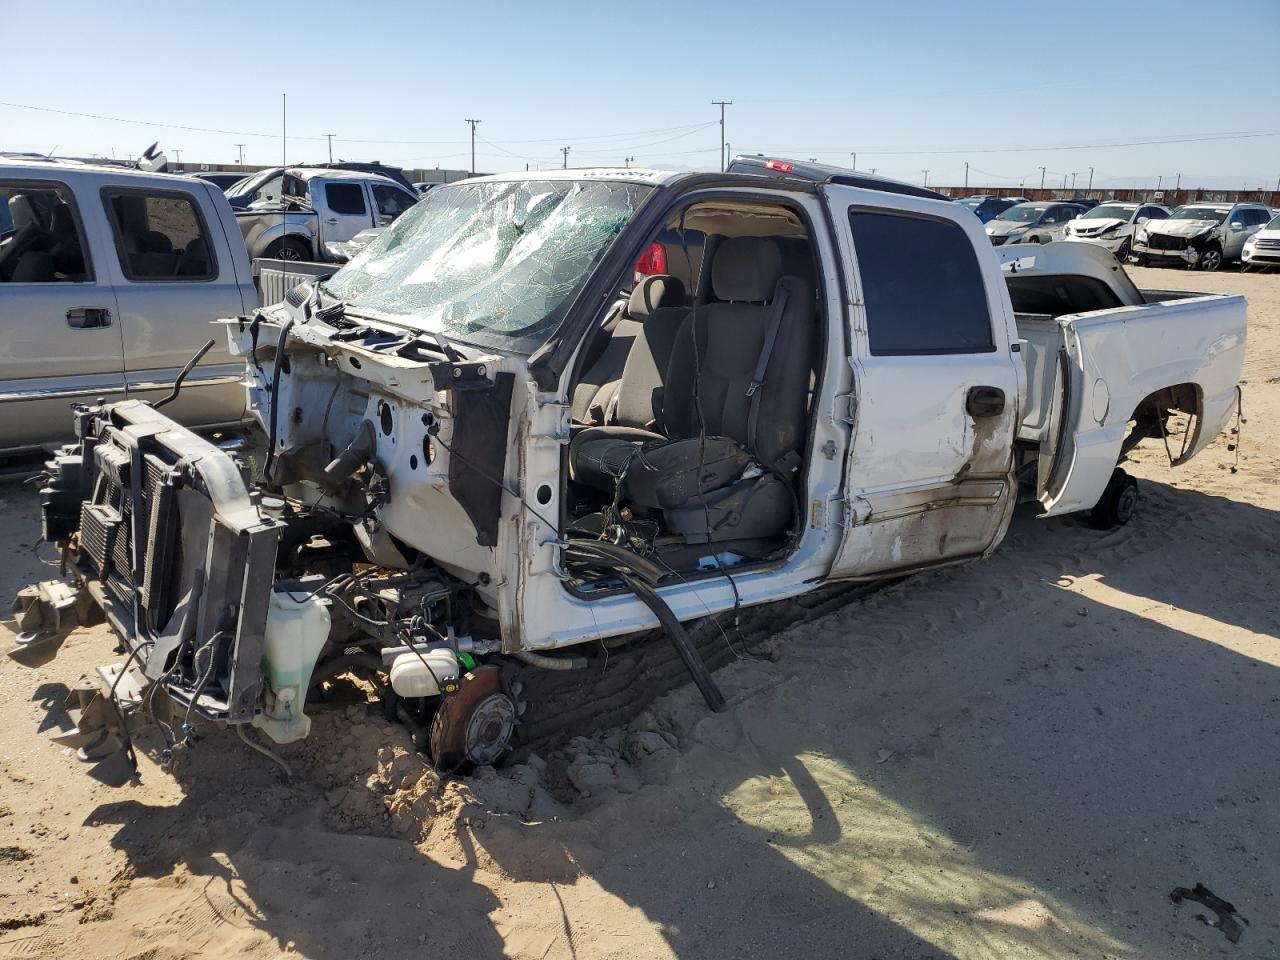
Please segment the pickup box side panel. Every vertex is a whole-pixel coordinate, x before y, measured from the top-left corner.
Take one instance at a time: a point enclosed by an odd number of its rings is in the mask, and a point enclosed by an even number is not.
[[[1163,389],[1180,384],[1194,384],[1199,396],[1198,425],[1181,463],[1198,453],[1217,437],[1234,411],[1246,340],[1246,306],[1243,297],[1207,296],[1107,310],[1060,318],[1064,331],[1071,387],[1066,415],[1071,431],[1062,453],[1068,466],[1054,471],[1061,479],[1041,498],[1048,516],[1089,509],[1097,503],[1119,459],[1129,421],[1144,399]]]

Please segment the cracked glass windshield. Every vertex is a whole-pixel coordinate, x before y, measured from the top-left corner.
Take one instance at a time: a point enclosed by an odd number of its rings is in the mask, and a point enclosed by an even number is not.
[[[597,181],[523,180],[461,183],[435,189],[322,286],[323,291],[346,302],[348,313],[380,318],[459,341],[527,354],[536,349],[559,321],[583,280],[653,188],[639,184]]]

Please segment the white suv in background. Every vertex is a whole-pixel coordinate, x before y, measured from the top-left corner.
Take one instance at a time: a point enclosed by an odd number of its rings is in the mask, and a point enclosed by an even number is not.
[[[1280,214],[1278,214],[1259,231],[1246,239],[1242,252],[1242,267],[1247,270],[1256,267],[1264,269],[1272,267],[1280,267]]]
[[[1217,270],[1224,262],[1241,261],[1245,242],[1273,219],[1273,212],[1263,204],[1202,201],[1178,207],[1166,220],[1146,223],[1136,231],[1133,242],[1133,259],[1154,265],[1177,263],[1207,271]]]
[[[1135,230],[1146,222],[1166,219],[1170,213],[1168,208],[1158,204],[1110,201],[1101,204],[1085,212],[1065,225],[1062,240],[1085,242],[1104,247],[1122,261],[1127,257],[1130,251]]]

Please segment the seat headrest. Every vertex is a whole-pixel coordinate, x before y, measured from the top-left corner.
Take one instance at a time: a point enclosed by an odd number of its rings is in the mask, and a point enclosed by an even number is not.
[[[712,286],[715,296],[721,301],[750,302],[762,303],[771,299],[782,272],[782,257],[777,242],[771,238],[749,237],[736,237],[723,240],[717,248],[712,266]]]
[[[34,212],[29,198],[21,193],[9,198],[8,202],[11,221],[16,231],[35,223]]]
[[[644,322],[655,309],[684,306],[686,294],[684,285],[679,279],[669,275],[652,275],[645,277],[634,289],[627,304],[627,314],[630,319]]]

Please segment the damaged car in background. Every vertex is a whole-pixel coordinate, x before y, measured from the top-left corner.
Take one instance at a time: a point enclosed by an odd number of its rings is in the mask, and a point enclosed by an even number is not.
[[[574,170],[473,179],[435,189],[329,280],[295,288],[284,302],[225,322],[232,349],[246,360],[251,407],[266,438],[265,455],[248,460],[215,448],[142,401],[75,408],[77,438],[50,462],[43,492],[44,539],[61,546],[69,577],[34,586],[19,601],[17,618],[30,656],[48,656],[77,620],[101,610],[124,655],[76,687],[73,717],[78,726],[60,737],[89,761],[129,750],[131,729],[154,717],[171,752],[192,743],[199,726],[232,726],[281,744],[308,736],[309,696],[320,682],[353,670],[373,678],[380,695],[443,769],[502,758],[540,710],[581,724],[591,687],[581,687],[581,703],[546,705],[529,695],[528,679],[594,666],[597,677],[611,652],[664,637],[713,710],[725,699],[689,637],[691,622],[841,584],[867,583],[982,557],[1000,544],[1019,501],[1037,503],[1046,517],[1085,512],[1097,526],[1129,521],[1138,505],[1138,486],[1118,465],[1135,443],[1167,439],[1171,417],[1190,418],[1180,446],[1169,448],[1174,464],[1205,450],[1236,412],[1245,338],[1245,301],[1235,296],[1185,295],[1149,303],[1106,251],[1082,243],[992,250],[982,225],[967,211],[924,189],[850,171],[754,157],[735,161],[728,174],[660,173],[635,169]],[[697,236],[697,265],[686,285],[664,266],[695,263],[684,238]]]
[[[1241,261],[1246,241],[1261,230],[1273,217],[1272,211],[1264,205],[1255,203],[1196,203],[1180,206],[1165,220],[1148,222],[1137,229],[1133,240],[1131,260],[1141,264],[1154,266],[1180,264],[1192,269],[1215,271],[1225,263]]]

